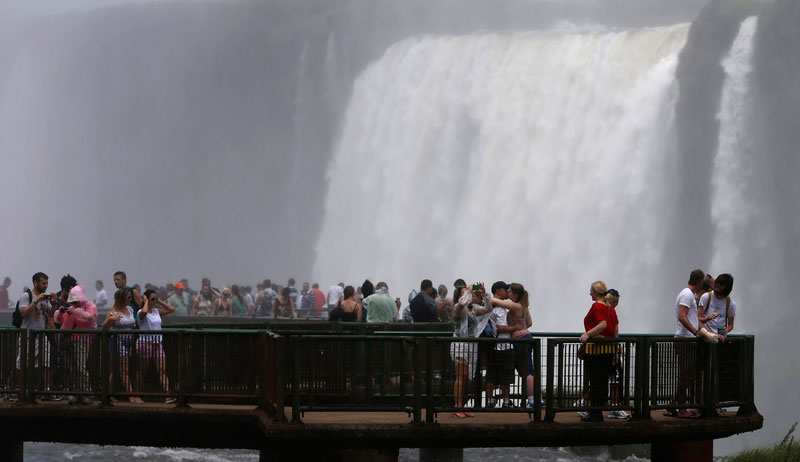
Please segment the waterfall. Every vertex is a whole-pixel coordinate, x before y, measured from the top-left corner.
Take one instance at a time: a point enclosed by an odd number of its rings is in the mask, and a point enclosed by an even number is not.
[[[708,174],[712,187],[712,219],[714,227],[712,269],[737,274],[745,263],[742,259],[741,250],[743,243],[749,242],[746,225],[755,225],[756,205],[752,198],[752,180],[754,155],[753,142],[749,128],[752,122],[749,118],[752,112],[753,96],[751,76],[754,42],[757,26],[757,17],[753,16],[743,21],[729,53],[722,61],[725,75],[718,118],[720,125],[717,154],[714,159],[713,171]]]
[[[329,190],[314,270],[314,280],[360,282],[366,277],[387,281],[393,294],[402,298],[425,277],[450,287],[456,278],[490,283],[497,279],[523,283],[531,292],[535,329],[579,330],[589,303],[589,285],[598,278],[619,289],[633,309],[622,316],[628,330],[665,330],[650,321],[659,302],[651,299],[651,279],[669,253],[665,243],[680,175],[674,164],[675,137],[673,123],[677,89],[675,74],[678,56],[687,39],[688,24],[626,31],[484,33],[461,36],[417,36],[393,45],[356,80],[342,132],[328,171]]]

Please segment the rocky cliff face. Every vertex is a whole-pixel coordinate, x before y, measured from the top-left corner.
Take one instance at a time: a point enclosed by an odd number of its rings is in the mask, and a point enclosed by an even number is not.
[[[676,266],[670,272],[686,272],[686,266],[711,259],[710,239],[701,238],[712,234],[710,207],[711,195],[710,179],[713,158],[716,153],[719,128],[717,117],[724,78],[721,61],[730,48],[743,20],[758,12],[758,5],[751,1],[712,0],[692,23],[688,40],[681,54],[677,74],[680,92],[676,110],[676,122],[678,141],[677,163],[684,176],[675,186],[676,199],[678,206],[677,226],[687,231],[679,241],[671,245],[684,256],[675,260]]]

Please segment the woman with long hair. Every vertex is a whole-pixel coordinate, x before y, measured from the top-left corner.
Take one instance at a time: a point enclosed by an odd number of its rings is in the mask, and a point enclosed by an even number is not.
[[[133,336],[130,332],[134,329],[135,321],[133,309],[129,305],[132,299],[132,293],[126,288],[121,288],[116,291],[114,295],[114,305],[109,311],[102,325],[102,330],[107,331],[111,329],[126,332],[118,334],[110,339],[110,346],[112,356],[118,356],[119,366],[119,372],[124,389],[130,394],[132,391],[129,366],[129,358],[131,353],[132,347]],[[132,396],[128,399],[133,403],[144,403],[140,398]]]
[[[294,303],[291,297],[291,289],[288,287],[284,287],[281,291],[280,296],[274,300],[273,304],[272,313],[272,318],[283,317],[289,317],[293,319],[297,319]]]
[[[197,316],[209,316],[213,314],[214,310],[214,296],[209,284],[203,284],[201,291],[197,295],[194,300],[191,314]]]
[[[516,325],[520,327],[512,333],[511,338],[532,338],[532,335],[528,329],[533,325],[529,307],[529,296],[523,285],[518,283],[509,284],[508,299],[504,300],[493,298],[492,302],[493,306],[499,306],[508,309],[507,323],[510,327]],[[534,407],[534,382],[532,350],[528,349],[526,354],[524,343],[513,343],[515,367],[520,377],[526,377],[526,407]]]
[[[343,297],[341,304],[343,312],[342,319],[343,322],[362,322],[362,303],[356,300],[356,293],[354,287],[349,285],[344,288]]]
[[[247,316],[249,312],[248,305],[244,296],[241,295],[240,287],[237,285],[231,285],[231,293],[233,301],[233,305],[232,316]]]
[[[145,371],[152,365],[156,367],[162,389],[169,394],[169,382],[166,371],[165,356],[162,344],[162,336],[158,334],[141,334],[137,340],[136,349],[141,362],[140,370]],[[161,331],[162,316],[170,315],[175,311],[174,307],[160,299],[154,290],[147,290],[144,294],[144,307],[138,312],[140,331]],[[174,403],[176,399],[168,396],[166,403]]]
[[[590,405],[597,407],[604,406],[607,402],[609,378],[614,370],[613,362],[616,346],[612,344],[586,344],[590,338],[618,338],[618,321],[616,313],[612,305],[612,295],[608,293],[606,285],[603,281],[596,281],[591,285],[589,294],[593,301],[592,305],[584,320],[585,333],[581,335],[580,342],[585,345],[584,369],[589,381],[589,397]],[[603,422],[602,411],[592,411],[586,416],[582,416],[580,421]]]

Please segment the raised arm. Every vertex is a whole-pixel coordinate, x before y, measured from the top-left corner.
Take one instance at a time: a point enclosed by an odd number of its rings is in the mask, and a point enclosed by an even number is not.
[[[156,304],[156,308],[158,309],[161,316],[165,316],[173,313],[177,309],[170,304],[160,299],[157,299]]]
[[[507,309],[511,311],[515,316],[519,317],[523,317],[523,309],[522,305],[516,302],[509,300],[503,300],[496,298],[492,298],[490,303],[494,306],[499,306]]]

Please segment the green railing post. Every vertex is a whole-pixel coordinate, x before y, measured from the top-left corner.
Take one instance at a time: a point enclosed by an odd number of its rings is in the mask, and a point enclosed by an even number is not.
[[[299,344],[297,336],[292,336],[290,340],[291,373],[292,389],[292,422],[300,422],[300,369]]]
[[[435,419],[434,407],[433,386],[434,373],[433,372],[433,361],[431,343],[430,339],[426,338],[423,338],[423,349],[425,353],[426,370],[425,377],[425,389],[426,397],[425,401],[426,415],[426,423],[434,423]]]
[[[184,408],[188,407],[187,391],[189,376],[188,372],[190,356],[189,348],[187,340],[187,336],[183,330],[180,330],[177,335],[178,367],[178,393],[177,408]]]
[[[28,365],[30,363],[29,330],[20,330],[20,354],[20,364],[18,380],[19,388],[19,402],[29,402],[30,390],[30,373]]]
[[[534,356],[533,361],[534,371],[534,388],[533,392],[534,400],[534,422],[541,422],[542,418],[541,411],[542,413],[541,400],[542,396],[541,389],[541,343],[541,339],[535,338],[533,343],[534,349]]]
[[[110,356],[108,348],[103,348],[102,345],[108,345],[109,334],[108,331],[101,331],[100,351],[99,351],[101,371],[100,372],[101,393],[100,406],[111,406],[110,388]]]
[[[257,351],[256,355],[257,361],[257,383],[256,381],[258,408],[264,411],[268,409],[266,396],[267,382],[267,374],[268,362],[266,332],[258,332],[256,339]]]
[[[413,423],[421,423],[422,419],[421,417],[422,401],[421,391],[422,385],[422,372],[421,374],[423,358],[422,359],[423,350],[420,345],[420,340],[416,339],[414,347],[414,373],[413,377],[414,385]]]
[[[698,343],[698,346],[702,346],[703,356],[703,400],[702,413],[705,418],[716,417],[716,406],[718,391],[718,344]]]
[[[547,364],[546,387],[546,403],[545,422],[554,422],[555,414],[553,407],[553,399],[554,377],[555,367],[554,363],[555,359],[555,346],[554,342],[548,339],[547,344]]]
[[[649,381],[642,385],[650,392],[645,394],[648,403],[642,407],[648,410],[652,407],[657,405],[657,398],[658,374],[657,369],[659,361],[658,359],[659,345],[657,342],[651,342],[647,339],[648,348],[647,353],[649,360],[649,367],[646,366],[649,372]],[[673,342],[673,348],[677,345]]]
[[[284,407],[285,401],[285,391],[284,384],[286,383],[285,368],[287,345],[286,346],[287,338],[283,336],[273,339],[275,348],[271,366],[274,368],[275,386],[275,421],[285,422],[287,420]]]
[[[743,340],[743,346],[740,359],[743,363],[742,366],[745,376],[743,382],[743,389],[742,400],[745,404],[739,407],[736,415],[743,416],[749,415],[756,411],[754,400],[754,336],[746,336]]]
[[[636,351],[634,389],[634,413],[633,418],[638,419],[651,419],[648,389],[649,376],[650,340],[645,337],[637,340],[636,345]]]

